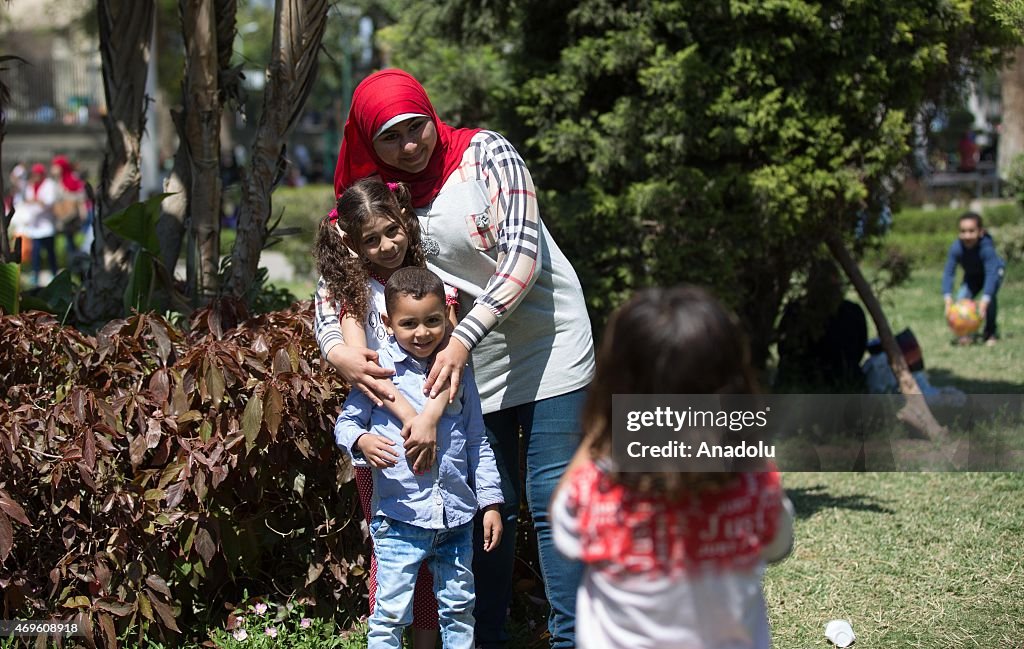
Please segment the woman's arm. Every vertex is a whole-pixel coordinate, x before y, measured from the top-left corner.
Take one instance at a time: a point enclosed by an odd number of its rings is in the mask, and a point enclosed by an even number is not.
[[[455,329],[447,346],[439,352],[425,386],[432,396],[438,392],[437,386],[451,379],[450,398],[457,392],[461,373],[473,348],[523,301],[540,275],[540,217],[532,178],[521,156],[503,136],[495,133],[486,133],[487,140],[471,145],[477,147],[482,177],[493,200],[487,216],[493,220],[497,233],[498,263],[485,291],[476,299],[472,308]]]

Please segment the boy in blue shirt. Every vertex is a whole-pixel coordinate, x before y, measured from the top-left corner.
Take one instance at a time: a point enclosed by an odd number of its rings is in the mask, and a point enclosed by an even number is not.
[[[958,264],[964,268],[963,282],[956,296],[957,300],[969,297],[975,300],[980,292],[981,297],[978,301],[978,315],[985,320],[983,338],[988,346],[995,345],[997,338],[997,292],[1001,285],[1005,271],[1005,264],[996,252],[993,239],[984,229],[981,216],[973,212],[965,212],[958,220],[959,238],[950,246],[942,280],[942,291],[947,312],[954,301],[952,289]],[[962,338],[960,343],[965,344],[970,341]]]
[[[358,465],[373,467],[373,516],[370,527],[378,563],[376,604],[368,622],[368,649],[400,649],[403,629],[411,623],[414,587],[421,562],[427,561],[434,578],[441,637],[445,649],[472,649],[474,642],[473,518],[478,509],[483,510],[484,551],[497,547],[502,535],[500,479],[492,451],[485,434],[480,398],[468,366],[456,398],[446,409],[437,426],[437,460],[427,472],[417,475],[406,458],[395,450],[402,447],[402,423],[386,408],[376,406],[362,391],[351,390],[335,429],[336,442]],[[445,337],[447,323],[444,286],[440,279],[426,268],[406,267],[395,272],[385,285],[386,316],[381,316],[392,335],[377,352],[381,367],[394,370],[393,384],[418,412],[427,404],[422,390],[435,353]]]

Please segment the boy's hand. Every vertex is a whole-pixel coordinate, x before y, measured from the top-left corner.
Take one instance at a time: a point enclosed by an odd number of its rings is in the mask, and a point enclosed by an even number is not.
[[[503,525],[500,510],[500,505],[492,505],[484,509],[483,522],[483,537],[484,541],[483,548],[485,552],[489,552],[497,547],[501,540],[503,529]]]
[[[366,433],[360,436],[354,444],[355,449],[361,452],[367,461],[373,468],[382,469],[393,467],[397,464],[399,457],[398,453],[392,448],[397,444],[386,437],[370,433]]]
[[[986,317],[987,308],[990,301],[983,298],[978,302],[978,315],[983,321]]]

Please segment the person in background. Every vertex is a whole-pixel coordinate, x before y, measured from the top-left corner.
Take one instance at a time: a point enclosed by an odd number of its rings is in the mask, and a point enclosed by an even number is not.
[[[942,290],[945,310],[948,311],[954,302],[953,287],[958,264],[964,269],[963,281],[956,295],[957,300],[966,298],[977,299],[978,314],[985,322],[982,336],[986,345],[994,346],[998,339],[997,316],[997,295],[1005,274],[1005,264],[996,251],[993,238],[984,229],[981,215],[974,212],[966,212],[958,218],[958,239],[952,243],[948,251],[942,281]],[[960,337],[959,344],[969,344],[972,340],[968,337]]]
[[[976,170],[980,157],[980,151],[976,141],[976,136],[972,130],[967,130],[958,142],[958,154],[959,158],[958,167],[958,171],[963,172],[972,172]]]
[[[830,259],[818,259],[813,262],[808,272],[804,294],[786,305],[778,327],[778,370],[774,384],[776,391],[798,390],[816,392],[821,388],[838,393],[863,393],[866,388],[864,376],[860,366],[867,347],[868,327],[864,311],[859,304],[845,298],[845,286],[838,268]]]
[[[50,176],[54,181],[58,194],[53,209],[58,231],[63,234],[66,240],[66,254],[69,258],[78,249],[75,240],[75,235],[81,230],[85,217],[85,207],[86,199],[85,184],[67,157],[63,155],[57,155],[52,160],[50,170]]]
[[[31,168],[30,174],[20,201],[14,203],[21,232],[30,238],[32,242],[31,262],[34,286],[40,286],[43,253],[47,255],[52,277],[57,274],[58,268],[55,243],[56,223],[53,208],[58,195],[58,187],[47,175],[46,166],[37,162]]]
[[[7,233],[12,244],[12,252],[15,248],[15,242],[21,241],[21,263],[26,263],[30,261],[31,249],[31,238],[24,233],[25,219],[26,213],[15,210],[15,206],[23,201],[24,191],[28,181],[29,171],[28,164],[19,161],[12,169],[9,176],[8,192],[3,198],[3,218],[7,218],[13,209],[14,211],[9,223]]]

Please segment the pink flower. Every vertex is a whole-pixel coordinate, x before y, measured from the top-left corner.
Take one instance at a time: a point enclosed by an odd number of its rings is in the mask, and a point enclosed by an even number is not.
[[[305,629],[306,628],[310,628],[312,621],[310,618],[302,618],[300,622],[300,627]]]
[[[278,634],[276,627],[266,627],[265,631],[265,635],[270,636],[268,637],[276,638]]]
[[[234,631],[232,635],[238,641],[245,641],[248,636],[247,631],[243,628],[239,628]]]
[[[260,615],[262,615],[266,613],[268,609],[267,605],[263,603],[257,603],[255,606],[255,612]]]

